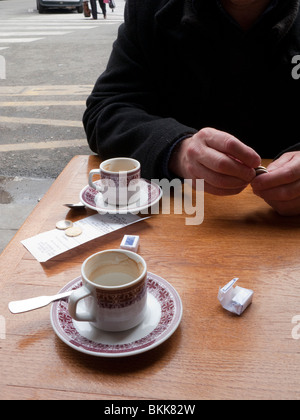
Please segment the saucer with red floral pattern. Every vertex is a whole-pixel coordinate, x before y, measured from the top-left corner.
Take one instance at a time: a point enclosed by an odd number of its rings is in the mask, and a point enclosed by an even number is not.
[[[87,354],[100,357],[123,357],[130,356],[145,352],[154,348],[161,344],[165,341],[175,332],[181,321],[182,315],[182,303],[179,295],[172,285],[162,278],[152,273],[148,272],[147,279],[147,310],[145,318],[141,324],[129,330],[120,332],[107,332],[99,330],[87,322],[79,322],[72,319],[68,311],[68,303],[67,299],[61,300],[52,304],[51,311],[51,322],[54,330],[57,335],[65,344],[78,351]],[[60,292],[61,293],[77,289],[82,286],[82,278],[78,277],[66,285]],[[78,304],[81,305],[87,305],[84,299]]]
[[[136,213],[141,212],[153,206],[159,202],[163,193],[160,186],[152,181],[151,182],[145,179],[141,178],[138,183],[136,189],[137,190],[130,199],[129,203],[126,205],[114,205],[106,203],[104,199],[104,195],[100,192],[92,188],[88,185],[81,190],[80,195],[80,200],[85,206],[102,214],[119,214]],[[101,180],[95,182],[96,185],[101,185]]]

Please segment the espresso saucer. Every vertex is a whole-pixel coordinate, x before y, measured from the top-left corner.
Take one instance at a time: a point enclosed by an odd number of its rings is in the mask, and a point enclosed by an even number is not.
[[[134,194],[130,199],[130,202],[126,205],[111,205],[104,202],[103,194],[87,185],[80,193],[80,200],[85,206],[102,214],[119,214],[136,213],[141,212],[155,205],[162,197],[162,190],[159,185],[142,178],[139,183],[139,191]],[[95,182],[96,185],[101,185],[101,180]]]
[[[181,321],[182,315],[182,303],[180,297],[175,289],[164,279],[154,274],[148,272],[147,279],[148,291],[146,316],[143,322],[136,327],[126,331],[120,332],[108,332],[102,331],[94,327],[89,322],[78,322],[72,319],[68,311],[68,304],[67,299],[58,301],[52,304],[50,316],[53,329],[59,338],[66,344],[77,351],[90,355],[100,357],[124,357],[139,354],[151,350],[164,342],[175,332]],[[82,278],[78,277],[67,284],[59,293],[74,290],[82,286]],[[79,303],[85,305],[84,299]]]

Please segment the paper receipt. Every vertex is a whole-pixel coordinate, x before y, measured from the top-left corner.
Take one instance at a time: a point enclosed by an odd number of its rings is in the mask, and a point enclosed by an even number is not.
[[[126,215],[116,214],[111,215],[109,214],[104,215],[96,214],[97,215],[90,216],[74,223],[73,226],[78,227],[82,230],[82,235],[75,237],[68,237],[64,231],[56,229],[42,233],[28,239],[20,241],[39,262],[45,262],[56,256],[92,240],[105,235],[109,233],[127,226],[149,218],[149,216],[143,218],[139,216],[131,214],[124,214]]]

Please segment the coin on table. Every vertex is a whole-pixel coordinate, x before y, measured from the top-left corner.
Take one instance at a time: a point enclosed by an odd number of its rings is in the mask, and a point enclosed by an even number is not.
[[[266,169],[264,166],[257,166],[259,167],[255,168],[256,174],[256,176],[260,175],[264,173],[268,173],[267,167]]]
[[[62,220],[56,223],[56,228],[60,230],[65,230],[73,226],[73,223],[71,221],[67,220]]]
[[[68,228],[65,232],[65,234],[69,237],[76,237],[82,234],[82,230],[81,228],[77,226],[75,226]]]

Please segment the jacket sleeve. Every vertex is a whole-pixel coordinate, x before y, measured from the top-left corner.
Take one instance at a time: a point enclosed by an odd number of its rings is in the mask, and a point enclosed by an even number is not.
[[[125,10],[125,20],[119,29],[118,37],[114,44],[113,49],[106,70],[97,81],[93,91],[87,101],[87,107],[83,119],[84,125],[91,150],[100,155],[102,159],[119,156],[127,156],[135,158],[141,162],[143,177],[148,179],[161,178],[165,177],[166,158],[171,147],[179,139],[193,134],[197,131],[180,123],[169,115],[163,115],[160,111],[156,80],[159,76],[155,70],[158,66],[153,64],[158,58],[155,51],[155,44],[153,31],[155,11],[149,7],[144,13],[140,13],[136,5],[145,9],[145,1],[135,0],[127,0]]]

